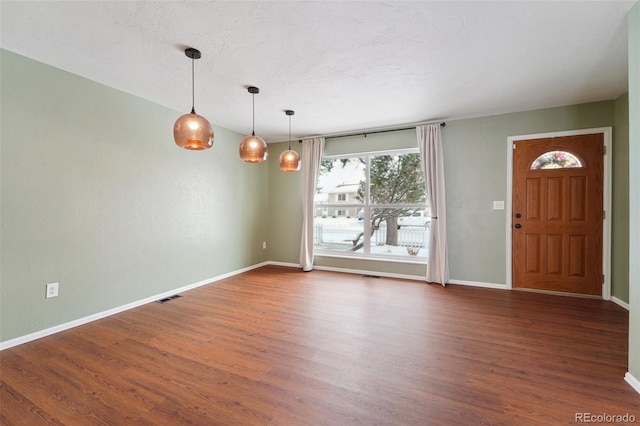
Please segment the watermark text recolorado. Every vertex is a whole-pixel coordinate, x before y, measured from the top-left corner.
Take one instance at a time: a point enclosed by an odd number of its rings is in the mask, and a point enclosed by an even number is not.
[[[636,423],[636,417],[632,414],[627,413],[623,414],[592,413],[583,412],[585,413],[575,413],[575,422],[578,423]]]

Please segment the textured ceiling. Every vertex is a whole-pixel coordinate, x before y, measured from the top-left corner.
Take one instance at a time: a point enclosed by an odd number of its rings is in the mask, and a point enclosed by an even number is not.
[[[255,100],[255,131],[269,142],[287,140],[288,119],[283,110],[293,108],[292,129],[294,137],[387,127],[429,120],[452,119],[612,99],[627,91],[627,12],[635,1],[511,1],[311,2],[282,1],[246,2],[170,2],[77,1],[0,2],[1,47],[185,113],[191,108],[191,61],[183,53],[185,47],[195,47],[202,51],[202,59],[195,61],[195,110],[215,124],[244,134],[251,133],[251,96],[245,88],[253,84],[261,89]]]

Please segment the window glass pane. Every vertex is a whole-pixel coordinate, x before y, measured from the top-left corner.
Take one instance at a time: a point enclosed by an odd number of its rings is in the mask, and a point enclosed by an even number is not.
[[[574,155],[565,151],[551,151],[543,154],[534,160],[530,168],[532,170],[549,169],[572,168],[579,168],[583,167],[581,161]]]
[[[315,205],[314,234],[314,246],[316,250],[326,250],[342,252],[353,252],[358,239],[363,235],[363,207],[364,201],[358,193],[359,188],[364,187],[366,158],[353,157],[352,158],[322,159],[314,201]]]
[[[419,153],[406,151],[393,154],[369,154],[355,157],[331,158],[323,160],[315,196],[315,212],[314,227],[315,249],[320,253],[337,252],[361,256],[420,258],[424,261],[427,256],[430,215],[426,202],[425,185]]]

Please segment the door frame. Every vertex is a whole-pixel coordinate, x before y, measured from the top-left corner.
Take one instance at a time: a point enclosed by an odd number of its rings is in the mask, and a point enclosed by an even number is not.
[[[505,205],[506,223],[506,283],[508,289],[513,289],[512,264],[512,233],[513,215],[512,211],[513,181],[513,145],[516,140],[523,140],[570,136],[599,133],[603,135],[605,148],[603,178],[603,206],[605,213],[603,223],[602,269],[604,277],[602,288],[602,300],[610,300],[611,296],[611,222],[612,216],[611,183],[612,139],[612,127],[600,127],[596,128],[563,131],[511,136],[507,136],[507,197]]]

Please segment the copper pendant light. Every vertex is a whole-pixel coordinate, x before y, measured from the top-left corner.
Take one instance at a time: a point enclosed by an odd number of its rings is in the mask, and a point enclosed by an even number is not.
[[[191,113],[183,115],[177,119],[174,125],[174,138],[175,142],[179,147],[191,150],[202,150],[210,148],[214,142],[214,133],[211,125],[206,119],[195,112],[194,103],[194,60],[201,58],[201,52],[193,48],[186,48],[185,55],[192,59],[192,108]]]
[[[299,154],[291,149],[291,117],[295,112],[292,110],[286,110],[285,113],[289,118],[289,142],[288,149],[281,154],[279,158],[279,166],[282,171],[300,171],[300,158]]]
[[[268,152],[267,151],[267,143],[260,137],[255,135],[255,94],[259,93],[259,88],[252,86],[250,86],[247,91],[252,94],[253,106],[252,134],[242,139],[239,148],[239,154],[241,159],[246,162],[253,163],[260,163],[267,159]]]

